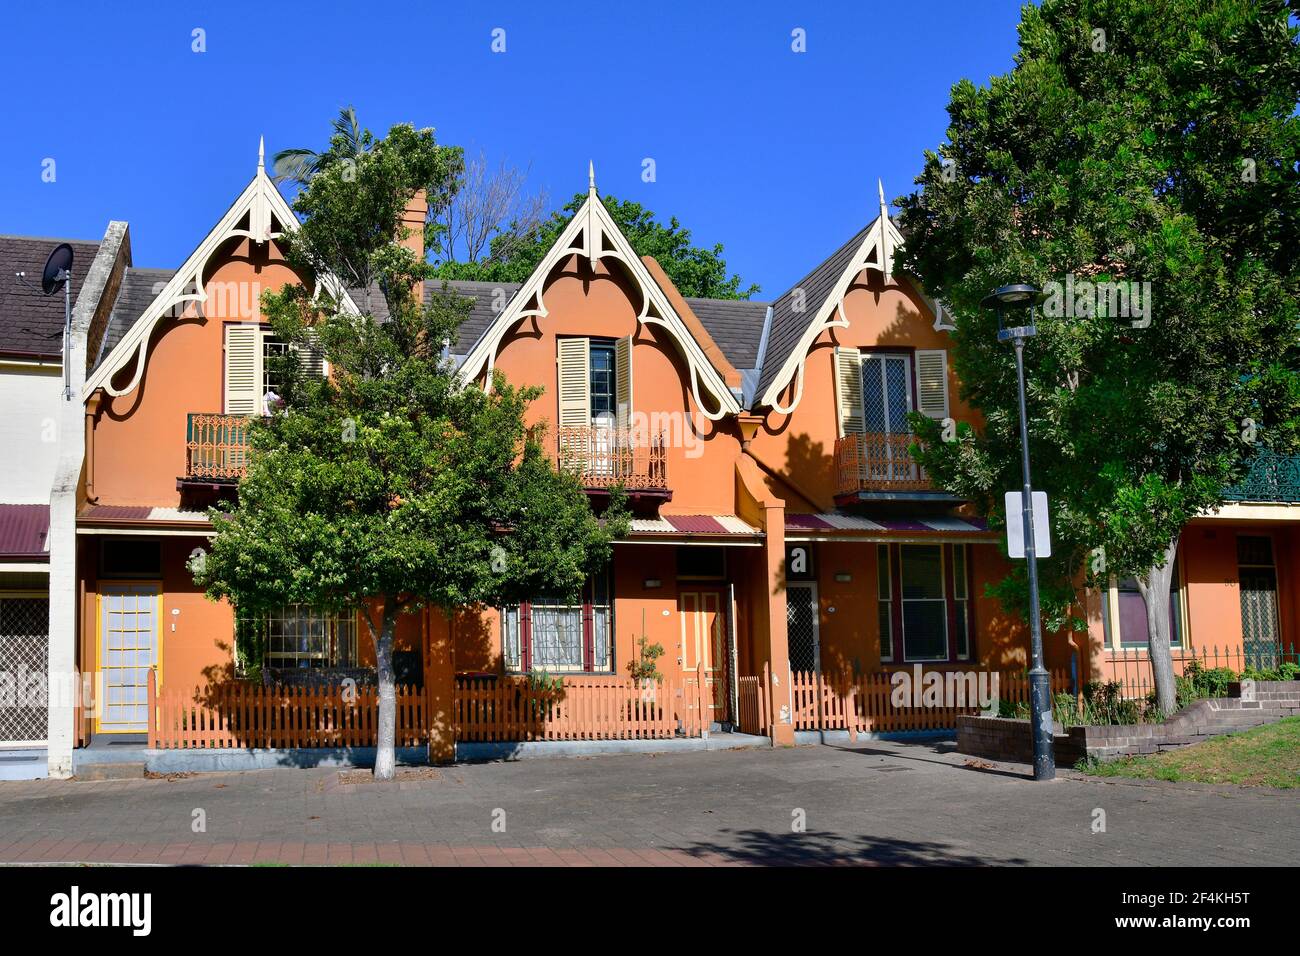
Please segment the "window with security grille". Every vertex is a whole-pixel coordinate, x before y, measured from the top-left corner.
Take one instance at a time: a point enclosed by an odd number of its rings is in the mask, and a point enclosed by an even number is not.
[[[265,616],[265,659],[268,666],[280,668],[339,668],[357,666],[356,617],[349,613],[336,613],[294,603]]]
[[[612,598],[608,573],[597,575],[585,585],[580,598],[575,602],[551,596],[541,596],[503,610],[503,654],[507,670],[514,672],[545,671],[549,673],[608,673],[613,671],[613,645]]]
[[[47,737],[46,676],[48,665],[48,637],[49,603],[47,596],[31,594],[0,594],[0,743],[43,743]]]

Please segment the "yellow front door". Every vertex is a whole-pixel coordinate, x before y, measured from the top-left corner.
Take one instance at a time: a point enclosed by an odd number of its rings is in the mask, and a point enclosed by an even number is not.
[[[727,663],[724,600],[722,592],[714,590],[680,591],[679,608],[682,625],[681,658],[683,671],[689,678],[702,664],[710,711],[706,718],[711,722],[721,722],[727,720]]]
[[[161,594],[159,585],[143,583],[102,584],[100,595],[98,655],[103,695],[96,730],[102,733],[142,733],[148,730],[147,685],[149,670],[157,664],[161,622]]]

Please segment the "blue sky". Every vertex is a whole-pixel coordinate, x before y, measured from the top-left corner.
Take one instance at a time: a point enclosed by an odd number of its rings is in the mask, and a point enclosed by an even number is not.
[[[268,154],[286,146],[323,147],[331,117],[353,103],[363,123],[378,132],[401,120],[436,128],[439,140],[531,168],[530,182],[561,202],[585,187],[587,160],[594,159],[600,192],[639,201],[664,219],[675,214],[701,244],[724,243],[728,265],[769,299],[790,286],[875,214],[877,176],[891,198],[909,189],[925,150],[942,140],[949,87],[962,76],[981,82],[1012,67],[1019,5],[1011,0],[824,3],[747,3],[568,4],[319,2],[304,4],[66,3],[57,16],[27,3],[8,8],[0,40],[0,83],[7,92],[8,148],[0,150],[0,232],[94,239],[112,218],[129,220],[136,265],[176,267],[253,175],[259,134],[265,134]],[[791,30],[806,30],[807,53],[792,52]],[[506,53],[491,52],[493,29],[505,29]],[[196,27],[206,31],[206,53],[191,51]],[[643,159],[655,160],[656,182],[642,182]],[[55,182],[41,181],[45,159],[55,159]]]

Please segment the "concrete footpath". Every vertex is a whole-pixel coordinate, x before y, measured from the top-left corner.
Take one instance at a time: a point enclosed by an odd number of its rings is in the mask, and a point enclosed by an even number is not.
[[[282,769],[101,782],[43,780],[0,783],[0,863],[346,864],[549,865],[921,864],[974,865],[1293,865],[1300,856],[1300,801],[1295,792],[1086,778],[1067,771],[1056,783],[1034,784],[1021,765],[992,764],[956,754],[950,742],[872,742],[781,749],[547,759],[417,770],[412,778],[383,784],[345,782],[337,769]]]

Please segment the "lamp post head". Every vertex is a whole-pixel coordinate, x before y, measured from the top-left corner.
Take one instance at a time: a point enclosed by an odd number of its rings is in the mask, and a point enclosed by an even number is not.
[[[1028,338],[1036,334],[1034,323],[1034,308],[1046,299],[1046,294],[1029,283],[1018,283],[999,287],[981,300],[981,307],[996,309],[998,319],[998,340],[1003,341]],[[1008,324],[1007,313],[1015,320],[1019,320]]]

